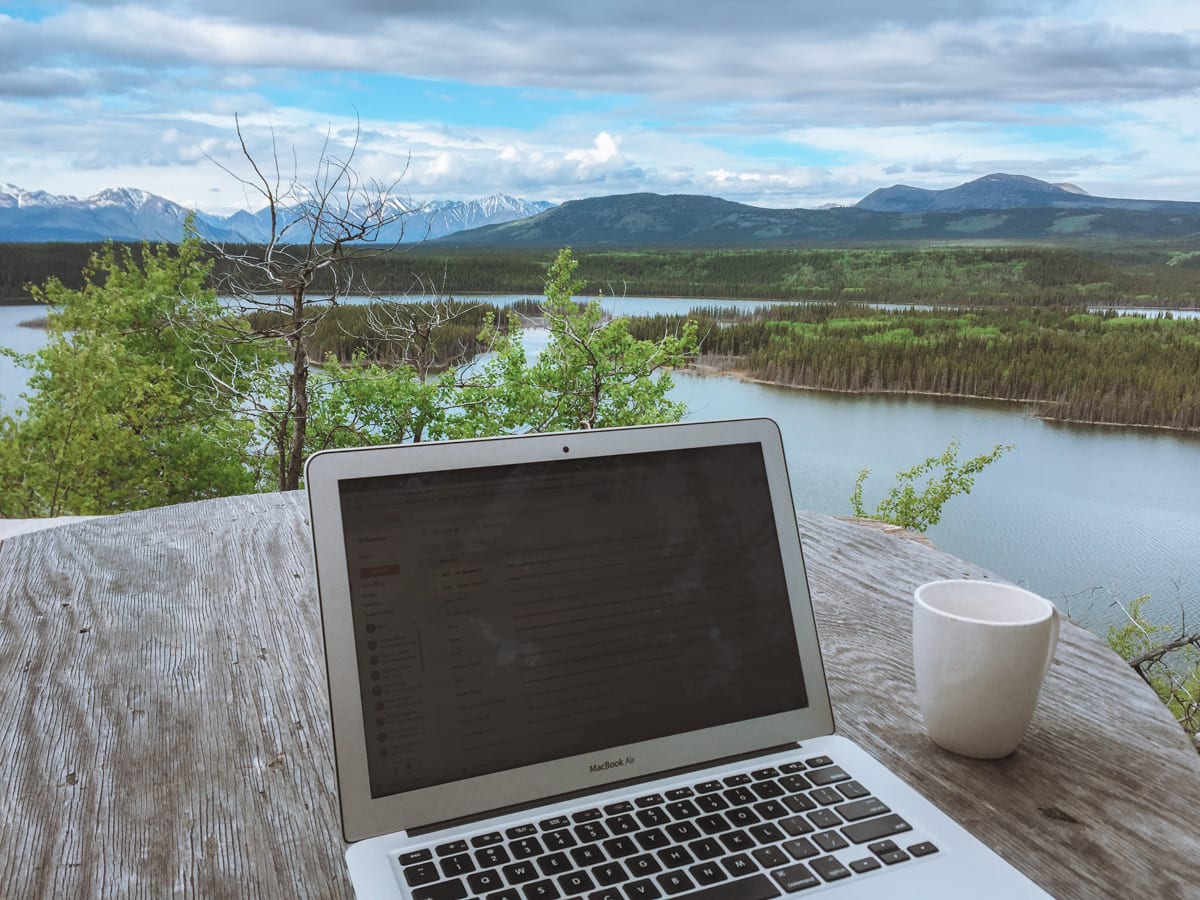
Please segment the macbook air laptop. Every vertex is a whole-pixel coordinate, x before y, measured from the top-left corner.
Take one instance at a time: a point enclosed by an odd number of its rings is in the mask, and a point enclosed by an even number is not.
[[[633,900],[669,897],[745,900],[827,892],[836,897],[1042,897],[1037,887],[855,744],[836,736],[779,430],[767,419],[613,429],[321,452],[309,459],[306,471],[327,663],[340,809],[351,881],[359,897],[419,900]]]

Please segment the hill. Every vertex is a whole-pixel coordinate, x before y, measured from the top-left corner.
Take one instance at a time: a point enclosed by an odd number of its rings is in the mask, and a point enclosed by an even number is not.
[[[570,201],[529,218],[457,233],[436,243],[458,247],[529,247],[652,248],[763,247],[826,244],[926,241],[1033,241],[1093,238],[1116,240],[1192,239],[1200,234],[1200,203],[1104,199],[1021,176],[994,175],[944,192],[900,186],[876,191],[854,207],[819,209],[766,209],[705,196],[638,193]]]

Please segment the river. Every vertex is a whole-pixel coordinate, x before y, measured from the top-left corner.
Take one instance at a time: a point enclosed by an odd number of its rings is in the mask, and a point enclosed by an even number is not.
[[[942,451],[953,436],[961,438],[963,459],[989,450],[996,444],[1016,443],[1016,449],[982,472],[970,497],[951,499],[940,522],[927,533],[939,549],[976,562],[1053,600],[1065,612],[1099,633],[1123,620],[1118,604],[1149,593],[1148,614],[1178,627],[1182,613],[1192,630],[1200,620],[1200,436],[1137,429],[1053,424],[1033,418],[1018,404],[968,402],[925,397],[865,396],[797,390],[742,382],[731,378],[677,373],[673,396],[687,404],[691,420],[768,416],[781,425],[797,507],[847,516],[856,475],[863,466],[872,470],[864,495],[870,509],[892,484],[895,473]],[[28,352],[41,344],[45,332],[16,325],[41,313],[38,307],[0,307],[0,345]],[[605,303],[615,313],[680,312],[716,301],[630,298]],[[11,411],[24,381],[24,372],[0,358],[0,412]],[[544,337],[532,332],[526,340],[532,351]]]

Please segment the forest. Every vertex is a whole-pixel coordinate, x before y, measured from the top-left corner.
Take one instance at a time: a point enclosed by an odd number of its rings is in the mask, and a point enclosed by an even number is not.
[[[711,309],[698,319],[703,365],[776,384],[837,391],[924,393],[1033,403],[1039,416],[1056,420],[1200,430],[1200,319],[1088,313],[1083,307],[876,309],[854,304],[777,305],[751,315],[720,320]],[[639,336],[660,335],[682,326],[680,317],[657,316],[633,321],[630,331]]]
[[[579,275],[593,291],[612,295],[870,302],[986,306],[1046,306],[1083,303],[1093,306],[1200,307],[1200,251],[1149,243],[1140,245],[978,247],[970,244],[914,247],[805,248],[760,250],[578,251]],[[542,251],[467,251],[432,244],[383,252],[356,261],[354,275],[362,294],[389,295],[542,294],[545,271],[555,254]],[[0,244],[0,302],[30,302],[27,286],[56,276],[68,289],[81,285],[81,270],[96,246],[84,244]],[[213,278],[222,276],[221,260],[217,260]]]

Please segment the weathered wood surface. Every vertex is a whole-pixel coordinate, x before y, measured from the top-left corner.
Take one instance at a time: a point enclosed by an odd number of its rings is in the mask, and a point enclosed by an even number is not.
[[[322,645],[303,493],[207,501],[86,522],[9,539],[0,550],[0,696],[6,723],[0,738],[0,895],[16,897],[349,897],[337,817]],[[1057,897],[1194,897],[1200,894],[1200,757],[1146,686],[1099,639],[1067,624],[1032,730],[1018,753],[1000,762],[973,762],[942,751],[925,739],[916,712],[909,647],[910,591],[923,580],[988,574],[926,546],[824,516],[801,514],[800,522],[839,730],[853,736]]]

